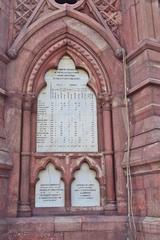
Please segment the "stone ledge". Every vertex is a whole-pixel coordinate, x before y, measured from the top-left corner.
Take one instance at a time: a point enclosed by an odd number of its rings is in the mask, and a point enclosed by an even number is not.
[[[131,131],[131,137],[135,137],[139,136],[148,132],[149,133],[150,131],[150,133],[154,130],[160,130],[160,117],[158,116],[153,116],[149,117],[141,121],[135,123],[133,124],[132,122]]]
[[[116,227],[116,231],[122,232],[125,231],[126,223],[126,217],[124,216],[68,216],[60,217],[56,216],[58,217],[39,217],[17,218],[7,218],[9,232],[12,233],[29,233],[40,232],[38,233],[50,232],[54,233],[55,232],[74,232],[80,231],[78,232],[85,231],[105,231],[112,232]]]
[[[34,232],[32,233],[47,232],[54,232],[54,218],[50,217],[45,218],[41,217],[28,217],[24,218],[11,218],[7,219],[9,232],[12,233],[27,233]]]
[[[155,234],[159,236],[160,232],[160,218],[156,217],[146,217],[142,218],[138,218],[136,219],[137,225],[137,230],[144,233],[144,234],[146,233],[151,234]],[[157,239],[159,239],[158,237]]]
[[[4,239],[21,240],[31,240],[29,239],[37,240],[41,239],[52,240],[76,240],[74,239],[83,240],[90,240],[88,239],[97,240],[116,240],[114,239],[122,240],[126,239],[126,230],[127,216],[72,216],[67,216],[65,217],[40,217],[18,218],[7,218],[8,226],[8,235],[6,235],[6,222],[0,220],[0,230],[3,229],[3,231],[1,231],[0,240]],[[135,217],[135,220],[137,228],[138,236],[142,234],[145,236],[151,236],[150,240],[154,235],[154,239],[158,240],[160,232],[160,218],[152,217]],[[58,232],[56,234],[56,224]],[[5,225],[5,229],[1,228]],[[149,239],[148,237],[144,239]]]
[[[153,85],[156,85],[158,88],[160,85],[160,79],[151,78],[147,78],[147,79],[142,81],[142,82],[137,84],[137,85],[128,90],[128,96],[130,96],[138,92],[139,91],[140,91],[146,87]]]
[[[95,216],[94,218],[92,217],[85,217],[82,222],[82,231],[106,231],[110,232],[114,231],[115,227],[117,232],[124,232],[126,227],[126,219],[125,217],[117,216],[118,217],[112,216],[108,217],[102,216]]]
[[[78,217],[74,216],[72,217],[56,217],[54,223],[55,221],[55,231],[57,232],[61,232],[76,231],[81,231],[81,224],[82,220],[81,217]]]
[[[92,232],[94,231],[82,232],[64,233],[64,240],[125,240],[126,238],[126,233],[122,232],[118,232],[115,228],[114,231],[115,232],[100,231],[96,231]]]
[[[143,52],[148,49],[158,51],[156,52],[160,52],[160,43],[154,39],[143,39],[145,40],[141,41],[138,47],[130,53],[129,54],[127,57],[127,62],[130,62],[131,61]]]

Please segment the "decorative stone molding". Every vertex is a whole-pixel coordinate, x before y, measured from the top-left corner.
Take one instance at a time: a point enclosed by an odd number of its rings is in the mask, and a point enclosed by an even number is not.
[[[62,159],[63,163],[65,163],[65,158],[67,157],[63,156],[58,156],[60,157],[54,156],[47,156],[46,158],[46,156],[41,158],[40,159],[36,157],[35,156],[36,162],[36,167],[33,173],[32,172],[32,177],[34,184],[37,180],[37,177],[40,171],[45,170],[46,166],[50,163],[52,163],[55,167],[57,169],[61,171],[62,173],[62,177],[64,174],[65,170],[65,166],[62,166],[66,164],[60,164],[61,162]]]
[[[57,12],[61,10],[62,11],[66,10],[66,16],[68,10],[70,11],[75,10],[80,12],[87,7],[90,11],[92,13],[91,20],[92,22],[92,18],[98,22],[107,30],[111,31],[116,38],[119,39],[119,26],[121,23],[120,0],[89,0],[87,1],[83,0],[79,0],[77,3],[73,4],[59,4],[54,0],[29,0],[31,1],[25,0],[15,0],[14,23],[14,28],[13,39],[16,39],[18,35],[26,29],[30,25],[38,19],[43,17],[43,16],[51,13],[52,15],[55,10]]]
[[[110,87],[108,82],[107,81],[108,78],[105,72],[102,68],[102,67],[96,60],[92,55],[92,54],[87,51],[87,50],[77,43],[70,39],[68,39],[66,38],[53,45],[42,55],[34,66],[30,75],[29,78],[27,86],[27,92],[30,93],[34,90],[33,89],[34,80],[37,74],[43,63],[47,60],[50,55],[63,46],[68,46],[77,51],[87,59],[92,65],[98,76],[100,83],[102,93],[103,91],[105,92],[107,91],[109,95],[110,89]],[[107,87],[106,89],[106,85],[108,85]]]
[[[109,27],[116,38],[119,39],[119,26],[121,23],[121,18],[120,5],[120,1],[118,0],[93,0],[94,3],[96,7],[104,21]]]
[[[29,0],[31,1],[25,0],[16,0],[15,3],[15,10],[14,27],[14,35],[17,36],[23,27],[26,23],[29,18],[32,14],[37,5],[37,3],[40,1],[36,0]]]
[[[16,48],[10,48],[7,53],[9,57],[9,58],[13,59],[17,59],[16,58],[18,54],[18,52]]]
[[[31,192],[34,194],[31,194],[31,200],[33,207],[34,205],[35,184],[37,183],[38,178],[37,178],[40,171],[44,170],[49,163],[53,164],[57,170],[61,171],[62,175],[62,178],[65,183],[65,189],[69,189],[74,178],[74,174],[77,169],[78,171],[83,163],[87,163],[89,165],[90,169],[95,171],[97,175],[97,178],[101,185],[101,202],[103,206],[104,207],[106,203],[105,188],[106,184],[105,173],[105,166],[103,153],[87,154],[74,153],[72,154],[52,154],[49,156],[38,156],[34,154],[33,153],[32,160],[32,169],[35,169],[34,170],[31,175],[31,182],[32,188]],[[66,205],[66,210],[68,205],[69,209],[71,206],[70,198],[70,194],[68,190],[66,201],[65,203]]]
[[[100,106],[102,110],[106,110],[110,111],[111,109],[111,98],[108,94],[107,92],[101,92],[103,93],[99,94],[98,98]]]
[[[87,162],[90,166],[92,168],[97,172],[100,179],[104,174],[104,158],[103,153],[87,154],[84,156],[83,154],[77,153],[75,154],[53,154],[49,156],[46,157],[46,155],[42,156],[35,155],[31,156],[35,159],[35,169],[33,173],[32,174],[32,181],[35,183],[39,172],[44,169],[45,169],[46,165],[51,162],[52,164],[64,174],[64,173],[70,161],[70,171],[71,175],[73,174],[75,170],[80,168],[80,166],[83,162]]]
[[[15,0],[15,4],[14,23],[14,38],[16,38],[23,28],[27,26],[39,18],[41,18],[43,15],[48,14],[54,11],[55,10],[63,9],[66,8],[66,5],[59,4],[54,0]],[[70,8],[79,8],[84,2],[84,0],[81,0],[76,3],[77,4],[71,5],[70,4]]]
[[[34,100],[34,96],[32,95],[24,95],[23,102],[23,110],[27,110],[30,111]]]

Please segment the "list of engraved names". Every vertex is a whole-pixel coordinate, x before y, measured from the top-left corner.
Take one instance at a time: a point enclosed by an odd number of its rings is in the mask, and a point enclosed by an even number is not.
[[[71,59],[68,59],[68,66],[64,65],[63,67],[63,58],[61,61],[61,68],[57,70],[51,70],[47,72],[45,78],[47,85],[40,93],[38,99],[37,129],[37,151],[40,152],[95,152],[98,150],[97,143],[97,115],[96,98],[94,94],[87,85],[88,79],[88,74],[84,70],[78,69],[76,70],[74,65]]]

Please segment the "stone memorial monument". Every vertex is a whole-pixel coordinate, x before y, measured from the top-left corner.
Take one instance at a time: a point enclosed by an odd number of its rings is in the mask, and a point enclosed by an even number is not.
[[[54,240],[118,240],[131,239],[142,240],[160,240],[160,115],[160,0],[0,0],[0,240]]]

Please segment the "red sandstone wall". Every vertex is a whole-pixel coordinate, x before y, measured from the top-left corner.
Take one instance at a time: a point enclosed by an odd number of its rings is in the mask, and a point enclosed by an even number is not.
[[[159,221],[157,217],[160,217],[160,183],[159,169],[160,149],[159,145],[160,135],[160,107],[159,87],[160,85],[160,50],[159,37],[160,33],[159,22],[159,0],[152,1],[122,0],[121,3],[122,19],[122,23],[120,27],[120,37],[119,44],[126,49],[127,54],[128,76],[128,96],[130,100],[130,112],[132,141],[131,150],[131,171],[133,175],[133,196],[134,214],[143,217],[156,217],[154,218],[137,218],[138,239],[152,239],[159,240]],[[0,216],[6,215],[6,198],[9,202],[8,207],[8,216],[12,217],[16,217],[19,197],[20,173],[21,128],[22,108],[22,92],[18,92],[21,81],[20,77],[24,75],[23,62],[24,55],[29,60],[32,53],[36,55],[38,51],[34,50],[30,47],[33,43],[38,45],[40,37],[37,32],[38,39],[31,38],[21,50],[23,54],[19,55],[16,60],[12,60],[8,65],[8,59],[5,55],[8,43],[8,31],[7,31],[9,20],[9,2],[5,0],[0,0],[0,20],[2,28],[0,34],[0,118],[1,116],[0,125],[0,158],[0,189],[2,189],[0,197]],[[114,156],[115,162],[115,179],[116,199],[118,214],[126,215],[126,197],[124,172],[126,168],[126,160],[124,156],[124,144],[126,140],[126,134],[124,121],[122,112],[124,111],[123,96],[123,83],[115,81],[112,77],[112,86],[115,90],[118,84],[122,87],[113,93],[112,108]],[[54,239],[83,238],[88,239],[93,238],[106,239],[106,225],[95,233],[90,227],[85,230],[85,224],[68,233],[66,229],[60,226],[60,233],[53,235],[53,231],[49,228],[45,236],[46,239]],[[8,153],[4,155],[4,134],[4,102],[6,100],[6,117],[9,146],[12,153],[12,157],[8,159]],[[42,233],[32,233],[35,231],[40,232],[35,219],[33,232],[29,234],[29,228],[26,224],[27,220],[24,219],[26,235],[23,239],[35,238],[39,239]],[[8,165],[11,166],[10,159],[15,163],[11,175],[8,196],[7,198],[8,184]],[[16,232],[12,235],[12,239],[21,239],[21,234],[18,235],[20,224],[14,219],[17,225]],[[6,80],[6,68],[8,71],[8,77],[7,88],[10,98],[5,99]],[[110,72],[115,71],[114,65],[116,61],[113,57],[109,68]],[[102,60],[112,55],[110,50],[101,55]],[[107,239],[116,239],[117,235],[109,233]],[[6,232],[5,223],[1,223],[2,232]],[[122,226],[120,236],[124,240],[124,229]],[[114,221],[111,231],[116,232],[116,225]],[[12,22],[10,28],[11,35],[14,32]],[[9,219],[12,233],[14,224]],[[95,223],[94,228],[96,228],[97,221],[95,217]],[[45,34],[47,33],[42,30],[41,35]],[[82,11],[90,12],[88,9]],[[5,240],[5,235],[1,238]],[[63,24],[60,20],[59,24]],[[15,78],[11,77],[15,74]]]
[[[126,1],[128,2],[122,0],[123,24],[121,29],[122,31],[122,41],[128,54],[127,59],[129,77],[128,80],[128,95],[130,99],[131,121],[132,146],[131,147],[131,168],[133,175],[133,192],[134,214],[144,216],[160,217],[160,207],[159,168],[160,150],[159,146],[160,134],[159,130],[160,124],[160,97],[159,93],[160,75],[160,46],[159,42],[160,30],[158,22],[160,9],[159,6],[159,1]],[[151,236],[146,239],[152,239]]]
[[[11,167],[11,163],[6,137],[5,125],[4,120],[4,108],[6,95],[7,95],[5,90],[6,82],[6,72],[7,68],[8,58],[5,54],[6,48],[7,50],[8,39],[9,17],[9,11],[10,7],[9,5],[9,1],[2,1],[4,0],[0,1],[0,54],[0,216],[5,216],[6,214],[7,201],[8,189],[8,184],[9,170]]]
[[[145,1],[131,0],[129,1],[121,0],[121,7],[123,15],[121,28],[122,32],[121,37],[122,43],[125,47],[126,48],[128,53],[129,53],[139,46],[138,45],[146,39],[150,39],[158,42],[160,33],[159,24],[159,9],[160,7],[159,0],[151,1]]]

